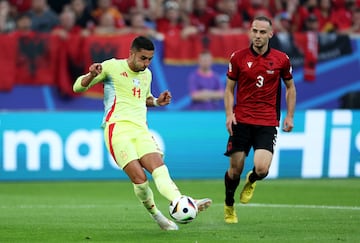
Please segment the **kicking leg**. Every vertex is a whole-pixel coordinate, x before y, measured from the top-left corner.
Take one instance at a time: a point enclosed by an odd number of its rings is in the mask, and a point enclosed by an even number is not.
[[[134,191],[135,195],[144,206],[150,214],[153,219],[157,222],[161,229],[168,230],[177,230],[178,226],[173,222],[164,216],[161,211],[157,209],[154,198],[153,193],[146,178],[146,176],[143,170],[138,161],[131,161],[124,169],[131,179],[133,183]],[[139,181],[141,183],[135,183]],[[143,182],[141,181],[146,180]]]

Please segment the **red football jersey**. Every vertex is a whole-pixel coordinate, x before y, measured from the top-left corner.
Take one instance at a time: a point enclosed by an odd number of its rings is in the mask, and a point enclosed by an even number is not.
[[[275,49],[270,48],[264,55],[258,55],[251,47],[234,52],[231,56],[227,74],[228,78],[237,82],[236,95],[236,99],[234,109],[236,120],[243,123],[267,126],[279,126],[281,97],[281,80],[288,80],[292,79],[292,67],[288,56],[284,53]]]

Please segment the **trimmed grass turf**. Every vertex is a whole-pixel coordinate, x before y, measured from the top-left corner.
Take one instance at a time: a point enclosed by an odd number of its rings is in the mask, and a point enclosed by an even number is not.
[[[322,179],[266,180],[258,182],[254,197],[249,205],[236,204],[239,220],[238,224],[228,225],[223,222],[223,198],[224,192],[222,180],[177,180],[176,182],[183,193],[195,197],[212,197],[214,205],[205,212],[200,213],[197,219],[190,224],[180,225],[180,231],[167,232],[160,230],[137,200],[132,190],[132,186],[129,181],[31,182],[0,182],[0,242],[157,242],[195,242],[199,243],[228,242],[360,242],[360,178],[352,179]],[[151,183],[159,208],[167,215],[168,202],[158,194],[153,183]],[[238,194],[243,184],[243,180],[236,194]]]

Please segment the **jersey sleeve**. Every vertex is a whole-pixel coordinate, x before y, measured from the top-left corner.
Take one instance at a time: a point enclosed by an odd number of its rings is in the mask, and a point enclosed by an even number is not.
[[[149,88],[146,93],[146,97],[148,98],[149,97],[154,97],[151,91],[152,75],[152,71],[151,73],[150,69],[145,69],[147,70],[146,73],[147,77],[148,75],[148,80],[150,80],[150,84]]]
[[[231,55],[230,60],[228,65],[227,76],[229,79],[237,81],[239,76],[239,65],[237,64],[238,60],[238,52],[235,52]]]
[[[292,73],[292,66],[289,58],[288,55],[285,54],[284,61],[284,63],[282,71],[281,76],[283,80],[289,80],[293,78]]]

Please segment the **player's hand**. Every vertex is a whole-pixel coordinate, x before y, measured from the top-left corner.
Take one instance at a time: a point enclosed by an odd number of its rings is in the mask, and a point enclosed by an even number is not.
[[[285,132],[291,132],[294,126],[293,122],[293,118],[286,116],[288,117],[285,117],[283,124],[283,128],[281,129]]]
[[[89,68],[90,75],[94,78],[95,77],[101,73],[102,71],[102,65],[99,63],[96,63],[92,64]]]
[[[226,119],[226,127],[228,132],[230,136],[234,136],[233,135],[232,125],[235,124],[235,125],[237,124],[235,116],[235,114],[230,115],[232,116],[227,116]]]
[[[159,106],[163,106],[168,105],[171,101],[172,96],[171,95],[170,91],[166,90],[167,91],[162,92],[157,99],[157,104],[158,102]]]

